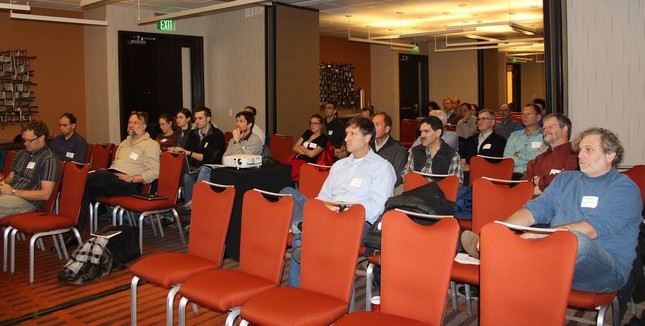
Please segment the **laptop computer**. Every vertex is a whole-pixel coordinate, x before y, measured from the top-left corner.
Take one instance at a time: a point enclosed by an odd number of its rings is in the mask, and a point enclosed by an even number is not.
[[[190,165],[188,154],[187,156],[185,152],[184,154],[185,159],[183,171],[185,173],[191,173],[189,174],[197,173],[197,172],[199,169],[199,167],[194,167]]]

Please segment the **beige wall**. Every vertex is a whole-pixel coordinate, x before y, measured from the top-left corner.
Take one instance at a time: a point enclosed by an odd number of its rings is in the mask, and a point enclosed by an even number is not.
[[[441,104],[443,98],[447,96],[460,98],[461,102],[470,102],[477,103],[478,99],[478,86],[477,55],[476,51],[463,51],[436,53],[431,48],[429,51],[429,98]],[[427,45],[432,47],[432,44]]]
[[[544,63],[538,63],[533,62],[529,63],[521,63],[521,83],[522,87],[521,92],[522,105],[526,104],[537,98],[545,99],[546,97],[545,91],[546,87],[545,72],[545,67]]]
[[[398,61],[398,52],[392,51],[387,46],[375,45],[370,45],[370,52],[371,72],[372,102],[378,112],[387,112],[392,118],[394,122],[392,128],[391,133],[397,139],[399,139],[399,121],[400,117],[399,108],[399,89],[398,76],[399,72]]]
[[[263,125],[265,120],[264,107],[264,7],[249,7],[201,17],[177,20],[177,28],[172,34],[204,37],[205,96],[206,105],[212,109],[216,124],[223,130],[231,130],[234,125],[234,115],[246,105],[254,105],[258,110],[258,124]],[[152,33],[159,33],[153,24],[140,26],[136,24],[138,11],[133,7],[109,5],[88,11],[86,17],[106,19],[111,23],[107,28],[85,27],[89,30],[85,40],[85,49],[94,55],[88,57],[85,73],[88,87],[87,97],[89,136],[96,141],[120,142],[119,122],[118,31],[136,31]],[[148,17],[154,15],[152,11],[141,10],[141,17]]]
[[[645,36],[644,22],[645,18],[645,2],[638,0],[611,1],[607,0],[568,0],[567,4],[568,76],[568,112],[573,122],[574,134],[591,126],[605,127],[617,133],[626,150],[625,164],[643,164],[645,160],[645,135],[644,131],[645,119]]]

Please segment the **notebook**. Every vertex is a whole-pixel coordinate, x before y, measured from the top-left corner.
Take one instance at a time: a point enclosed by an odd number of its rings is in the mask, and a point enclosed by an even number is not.
[[[168,198],[166,197],[153,194],[133,194],[132,196],[136,198],[148,200],[150,201],[155,200],[163,200]]]

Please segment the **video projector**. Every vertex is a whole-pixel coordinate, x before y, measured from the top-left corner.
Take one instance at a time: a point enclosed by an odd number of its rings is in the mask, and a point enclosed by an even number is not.
[[[262,164],[262,156],[258,155],[242,154],[238,154],[236,155],[231,155],[223,157],[222,161],[223,165],[228,167],[241,168],[247,168],[260,167]]]

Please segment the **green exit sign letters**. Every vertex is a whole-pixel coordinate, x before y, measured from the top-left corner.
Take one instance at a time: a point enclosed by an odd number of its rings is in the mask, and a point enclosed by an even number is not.
[[[174,20],[168,19],[164,19],[166,20],[161,20],[157,22],[157,29],[161,31],[175,31],[176,29],[175,23]]]

